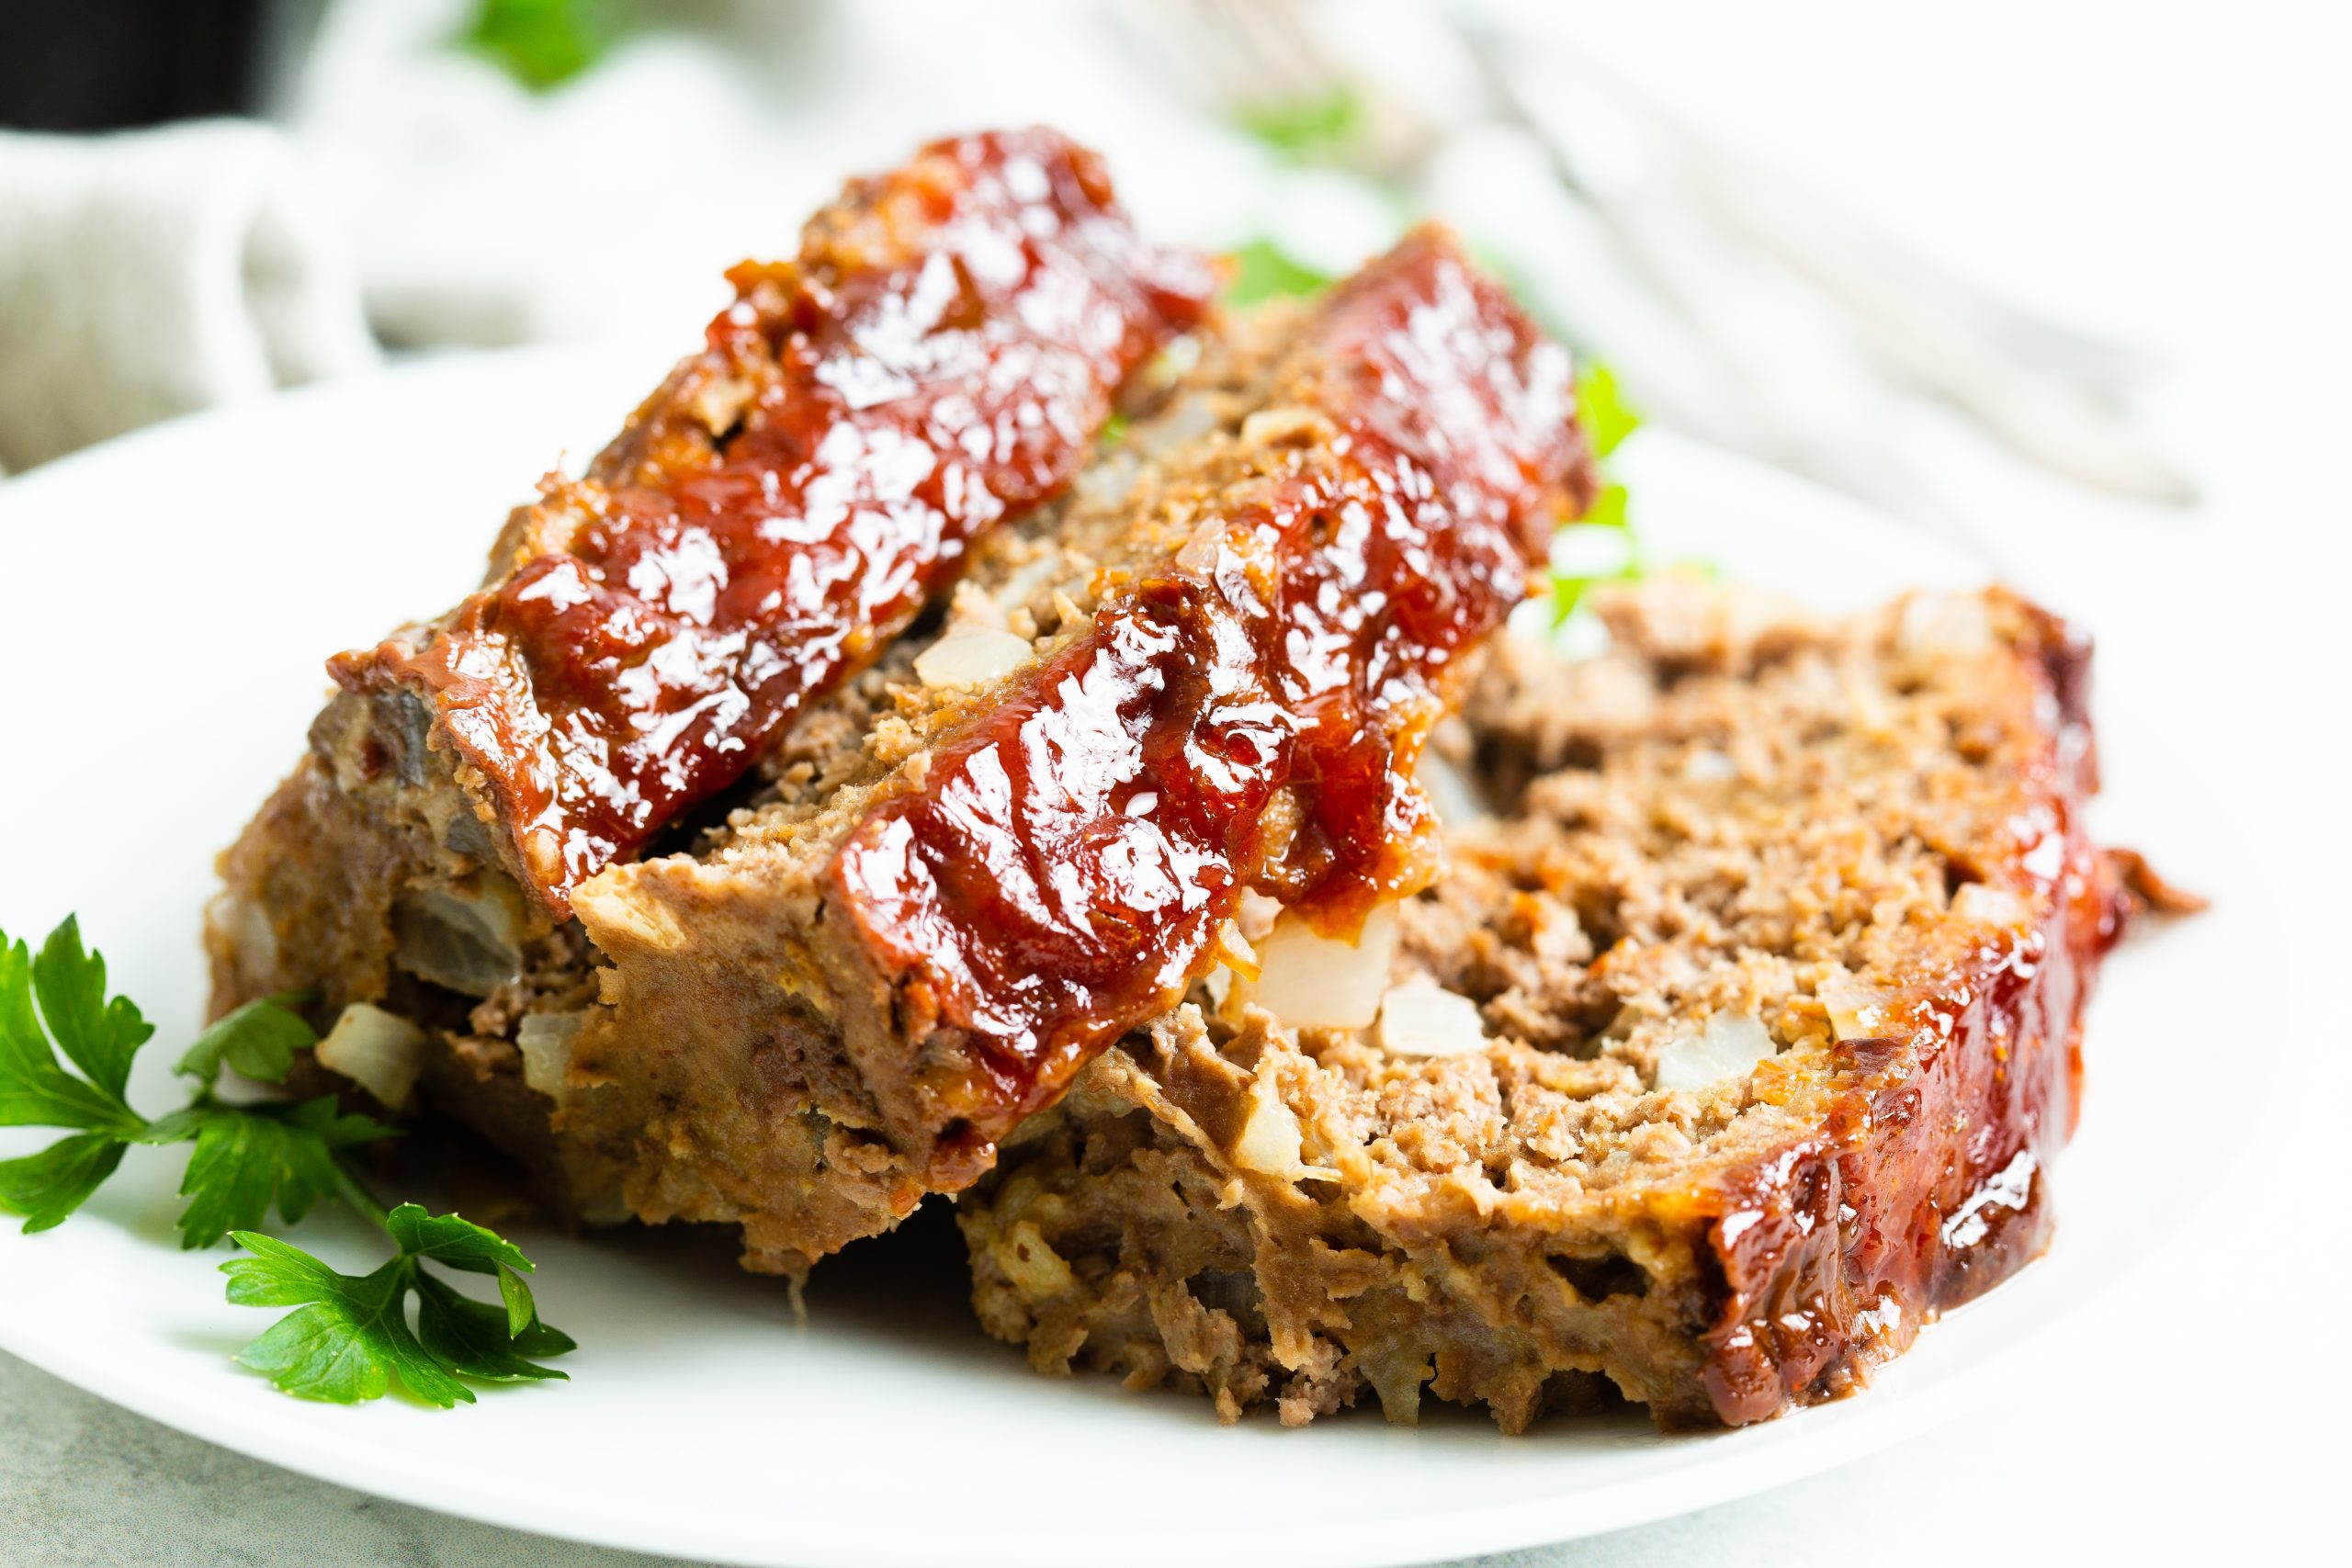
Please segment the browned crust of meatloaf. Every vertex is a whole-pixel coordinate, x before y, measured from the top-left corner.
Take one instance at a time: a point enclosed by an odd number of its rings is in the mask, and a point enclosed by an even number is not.
[[[1408,907],[1394,979],[1433,980],[1479,1005],[1487,1047],[1432,1058],[1391,1055],[1363,1034],[1287,1030],[1256,1007],[1218,1012],[1205,995],[1104,1057],[960,1207],[982,1323],[1051,1373],[1080,1364],[1209,1394],[1227,1418],[1265,1402],[1295,1425],[1374,1393],[1392,1418],[1412,1419],[1421,1394],[1487,1405],[1507,1431],[1610,1385],[1670,1427],[1743,1423],[1849,1391],[1939,1311],[1990,1287],[2039,1252],[2050,1231],[2047,1171],[2075,1114],[2080,1003],[2114,922],[2115,886],[2082,834],[2078,805],[2094,784],[2083,694],[2086,645],[2063,625],[2010,596],[1917,597],[1845,625],[1670,581],[1614,600],[1612,651],[1573,669],[1518,652],[1473,702],[1459,752],[1512,790],[1504,815],[1454,829],[1453,874]],[[1721,1011],[1760,1021],[1779,1050],[1752,1072],[1690,1089],[1656,1087],[1661,1055]],[[1296,1164],[1269,1171],[1243,1134],[1270,1109],[1298,1125]]]

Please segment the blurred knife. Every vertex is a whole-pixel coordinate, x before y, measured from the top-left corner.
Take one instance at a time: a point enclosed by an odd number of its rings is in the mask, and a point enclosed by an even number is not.
[[[1886,370],[1968,416],[2026,460],[2074,481],[2136,500],[2178,505],[2197,501],[2195,483],[2149,448],[2113,409],[2113,400],[2136,366],[2130,353],[2053,326],[1958,282],[1760,168],[1707,146],[1618,79],[1580,59],[1545,56],[1547,100],[1540,106],[1521,86],[1525,49],[1474,5],[1453,4],[1446,13],[1475,62],[1501,117],[1544,140],[1561,182],[1607,214],[1630,203],[1690,209],[1805,279],[1841,316],[1863,348]],[[1677,292],[1702,316],[1711,314],[1698,245],[1685,244],[1685,261],[1650,250],[1645,260],[1681,275]],[[1563,128],[1569,115],[1582,118],[1583,135]]]

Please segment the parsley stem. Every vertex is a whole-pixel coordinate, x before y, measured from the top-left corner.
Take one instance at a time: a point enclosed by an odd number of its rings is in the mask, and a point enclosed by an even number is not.
[[[338,1193],[354,1211],[380,1228],[389,1231],[389,1211],[376,1201],[344,1158],[338,1156],[333,1161]]]

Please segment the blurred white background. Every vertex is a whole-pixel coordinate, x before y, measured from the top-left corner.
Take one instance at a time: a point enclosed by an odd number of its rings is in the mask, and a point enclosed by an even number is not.
[[[1917,269],[1876,267],[1824,302],[1755,238],[1720,245],[1707,204],[1655,187],[1624,124],[1581,127],[1568,144],[1611,197],[1581,208],[1549,177],[1540,140],[1500,120],[1440,7],[1369,0],[1319,6],[1329,44],[1380,103],[1432,130],[1384,181],[1326,166],[1243,129],[1136,5],[695,0],[623,27],[592,66],[544,91],[447,40],[467,27],[473,0],[339,0],[278,103],[291,186],[379,340],[399,355],[554,338],[617,337],[645,347],[648,387],[723,297],[718,270],[740,255],[788,254],[800,219],[852,170],[887,165],[925,135],[991,122],[1048,120],[1102,148],[1125,197],[1156,235],[1226,247],[1268,242],[1307,268],[1346,267],[1416,209],[1447,214],[1505,262],[1559,326],[1610,362],[1655,417],[1811,473],[1970,544],[1998,571],[2098,632],[2104,661],[2235,784],[2234,807],[2278,843],[2278,967],[2245,984],[2294,989],[2306,1030],[2259,1168],[2218,1172],[2190,1252],[2046,1349],[1999,1404],[1871,1461],[1743,1505],[1514,1562],[1887,1564],[2240,1555],[2298,1562],[2336,1554],[2334,1317],[2351,1282],[2331,1225],[2350,1031],[2318,994],[2346,965],[2345,658],[2352,238],[2344,193],[2352,155],[2352,22],[2342,6],[2278,0],[2199,5],[2072,0],[1494,3],[1523,107],[1575,119],[1568,83],[1612,80],[1735,169],[1729,186],[1803,215],[1783,186],[2009,306],[2126,354],[2025,355],[2042,381],[1993,381],[1993,409],[1968,417],[1920,382],[1987,387],[1968,353],[1862,341],[1846,308],[1889,281],[1930,289]],[[365,1501],[200,1449],[6,1362],[0,1379],[0,1559],[30,1562],[619,1562]],[[5,270],[36,209],[10,206],[12,152],[0,137],[0,423],[21,325],[101,309],[49,273]],[[2097,392],[1996,439],[2002,412]],[[2073,420],[2055,450],[2019,451]]]

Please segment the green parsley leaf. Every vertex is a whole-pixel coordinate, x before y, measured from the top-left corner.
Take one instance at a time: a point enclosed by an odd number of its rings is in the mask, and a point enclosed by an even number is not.
[[[456,1214],[435,1215],[415,1203],[403,1203],[390,1211],[385,1225],[402,1250],[469,1271],[486,1274],[502,1266],[527,1272],[535,1267],[515,1246],[495,1234]]]
[[[1630,565],[1614,572],[1587,575],[1576,575],[1555,572],[1551,579],[1554,621],[1555,626],[1566,621],[1576,611],[1589,590],[1603,583],[1635,581],[1644,574],[1638,568]]]
[[[315,1163],[330,1157],[321,1146],[284,1139],[274,1121],[225,1109],[207,1111],[200,1118],[180,1191],[190,1200],[177,1222],[184,1250],[209,1245],[234,1230],[248,1230],[265,1223],[274,1197],[281,1202],[288,1224],[295,1223],[320,1193],[333,1189],[334,1172]]]
[[[1237,268],[1225,294],[1228,304],[1238,307],[1259,303],[1271,299],[1311,295],[1330,284],[1330,276],[1297,263],[1265,239],[1252,241],[1232,254]]]
[[[102,955],[84,950],[76,918],[70,914],[51,933],[31,964],[31,978],[48,1030],[69,1060],[93,1083],[119,1102],[125,1092],[132,1057],[153,1032],[132,1003],[121,997],[106,998],[106,966]]]
[[[130,1002],[120,998],[104,1002],[104,962],[82,952],[77,924],[70,916],[46,942],[38,959],[0,932],[0,1125],[43,1125],[123,1135],[134,1134],[145,1125],[121,1097],[131,1055],[152,1032]],[[87,1078],[66,1072],[51,1043],[51,1035]]]
[[[1623,485],[1609,484],[1602,488],[1587,512],[1569,525],[1605,527],[1623,530],[1629,527],[1627,517],[1628,493]]]
[[[1301,160],[1329,156],[1355,138],[1363,127],[1363,107],[1361,96],[1352,86],[1343,84],[1318,96],[1272,103],[1243,109],[1235,118],[1241,130],[1284,156]]]
[[[1602,458],[1612,453],[1622,441],[1643,423],[1640,414],[1622,399],[1612,370],[1598,361],[1587,359],[1579,367],[1574,382],[1578,418],[1592,443],[1595,456]]]
[[[433,1215],[415,1204],[402,1204],[389,1214],[385,1225],[402,1247],[399,1258],[368,1276],[344,1276],[298,1247],[246,1230],[232,1233],[254,1256],[224,1263],[229,1300],[238,1304],[300,1307],[242,1351],[238,1360],[289,1393],[343,1404],[380,1397],[395,1378],[413,1398],[445,1407],[476,1397],[459,1378],[491,1381],[560,1379],[567,1375],[533,1360],[575,1348],[570,1337],[540,1322],[518,1274],[534,1267],[514,1244],[456,1215]],[[497,1306],[465,1296],[424,1269],[427,1259],[469,1271],[498,1274],[503,1299]],[[418,1298],[418,1327],[410,1332],[405,1303],[412,1292]]]
[[[520,1335],[537,1319],[529,1289],[519,1275],[535,1268],[519,1249],[487,1229],[454,1214],[435,1216],[411,1202],[390,1211],[385,1225],[403,1250],[464,1271],[495,1275],[508,1316],[510,1335]]]
[[[0,1162],[0,1209],[27,1217],[23,1229],[27,1235],[54,1227],[75,1211],[119,1166],[125,1145],[108,1133],[86,1133],[67,1136],[33,1156]]]
[[[228,1278],[227,1299],[237,1305],[300,1307],[238,1352],[238,1363],[265,1375],[281,1391],[300,1397],[346,1404],[385,1394],[394,1376],[413,1398],[442,1408],[475,1401],[472,1392],[419,1344],[406,1324],[406,1298],[414,1277],[414,1260],[403,1255],[366,1276],[344,1276],[303,1250],[268,1236],[240,1230],[233,1237],[253,1255],[220,1266]]]
[[[1113,412],[1106,421],[1099,438],[1100,444],[1106,448],[1118,446],[1125,440],[1131,428],[1131,422],[1125,414]]]
[[[565,1380],[569,1374],[531,1360],[529,1357],[557,1355],[576,1348],[569,1337],[533,1319],[519,1328],[514,1325],[511,1310],[475,1301],[420,1270],[415,1280],[418,1296],[418,1333],[424,1348],[458,1375],[489,1381]]]
[[[207,1028],[184,1055],[175,1070],[208,1088],[215,1082],[223,1066],[249,1080],[281,1083],[292,1066],[294,1052],[315,1045],[318,1036],[294,1009],[312,999],[311,994],[296,992],[256,998],[239,1007]]]
[[[560,85],[593,65],[610,47],[616,33],[606,0],[481,0],[476,17],[459,41],[492,60],[528,88],[540,92]]]
[[[197,1104],[151,1124],[145,1143],[194,1142],[180,1191],[190,1200],[178,1222],[184,1249],[211,1246],[232,1231],[252,1230],[266,1223],[273,1204],[288,1224],[297,1223],[319,1199],[334,1194],[339,1186],[335,1155],[343,1149],[396,1135],[398,1131],[360,1114],[340,1115],[331,1095],[299,1103]]]
[[[104,959],[84,948],[76,920],[68,916],[36,953],[0,932],[0,1125],[50,1125],[72,1132],[37,1154],[0,1162],[0,1209],[24,1216],[28,1233],[62,1224],[113,1173],[130,1144],[192,1145],[180,1191],[188,1201],[178,1223],[185,1248],[233,1236],[250,1255],[222,1264],[232,1303],[296,1308],[245,1348],[237,1359],[292,1395],[344,1403],[379,1397],[396,1383],[417,1400],[447,1408],[476,1398],[464,1382],[562,1379],[535,1359],[574,1349],[571,1339],[540,1321],[525,1276],[535,1267],[515,1246],[484,1227],[409,1203],[385,1212],[342,1163],[346,1150],[398,1134],[366,1115],[341,1113],[332,1095],[303,1101],[224,1102],[210,1088],[224,1066],[250,1077],[282,1082],[298,1051],[316,1043],[291,994],[248,1002],[205,1031],[182,1056],[178,1070],[198,1082],[188,1105],[149,1122],[124,1098],[134,1055],[154,1032],[129,1000],[107,996]],[[401,1249],[391,1261],[367,1275],[345,1276],[302,1250],[256,1231],[273,1209],[291,1224],[326,1196],[337,1196],[385,1229]],[[501,1296],[495,1304],[469,1298],[427,1271],[427,1263],[495,1278]],[[409,1297],[416,1296],[418,1327],[408,1326]]]
[[[1555,568],[1550,577],[1555,628],[1570,620],[1592,588],[1606,582],[1635,581],[1646,573],[1642,549],[1631,520],[1628,493],[1623,484],[1606,482],[1584,514],[1564,525],[1564,531],[1611,530],[1622,540],[1623,558],[1613,570],[1574,571]],[[1641,423],[1641,417],[1621,398],[1613,374],[1605,364],[1588,359],[1579,365],[1575,388],[1578,421],[1586,432],[1597,458],[1606,458]]]
[[[1555,537],[1555,551],[1565,549],[1576,566],[1555,566],[1550,578],[1555,627],[1564,624],[1579,607],[1589,590],[1602,583],[1636,581],[1648,571],[1639,542],[1627,519],[1625,495],[1623,486],[1605,487],[1586,516],[1566,525]],[[1594,549],[1577,548],[1582,544],[1596,546]]]

